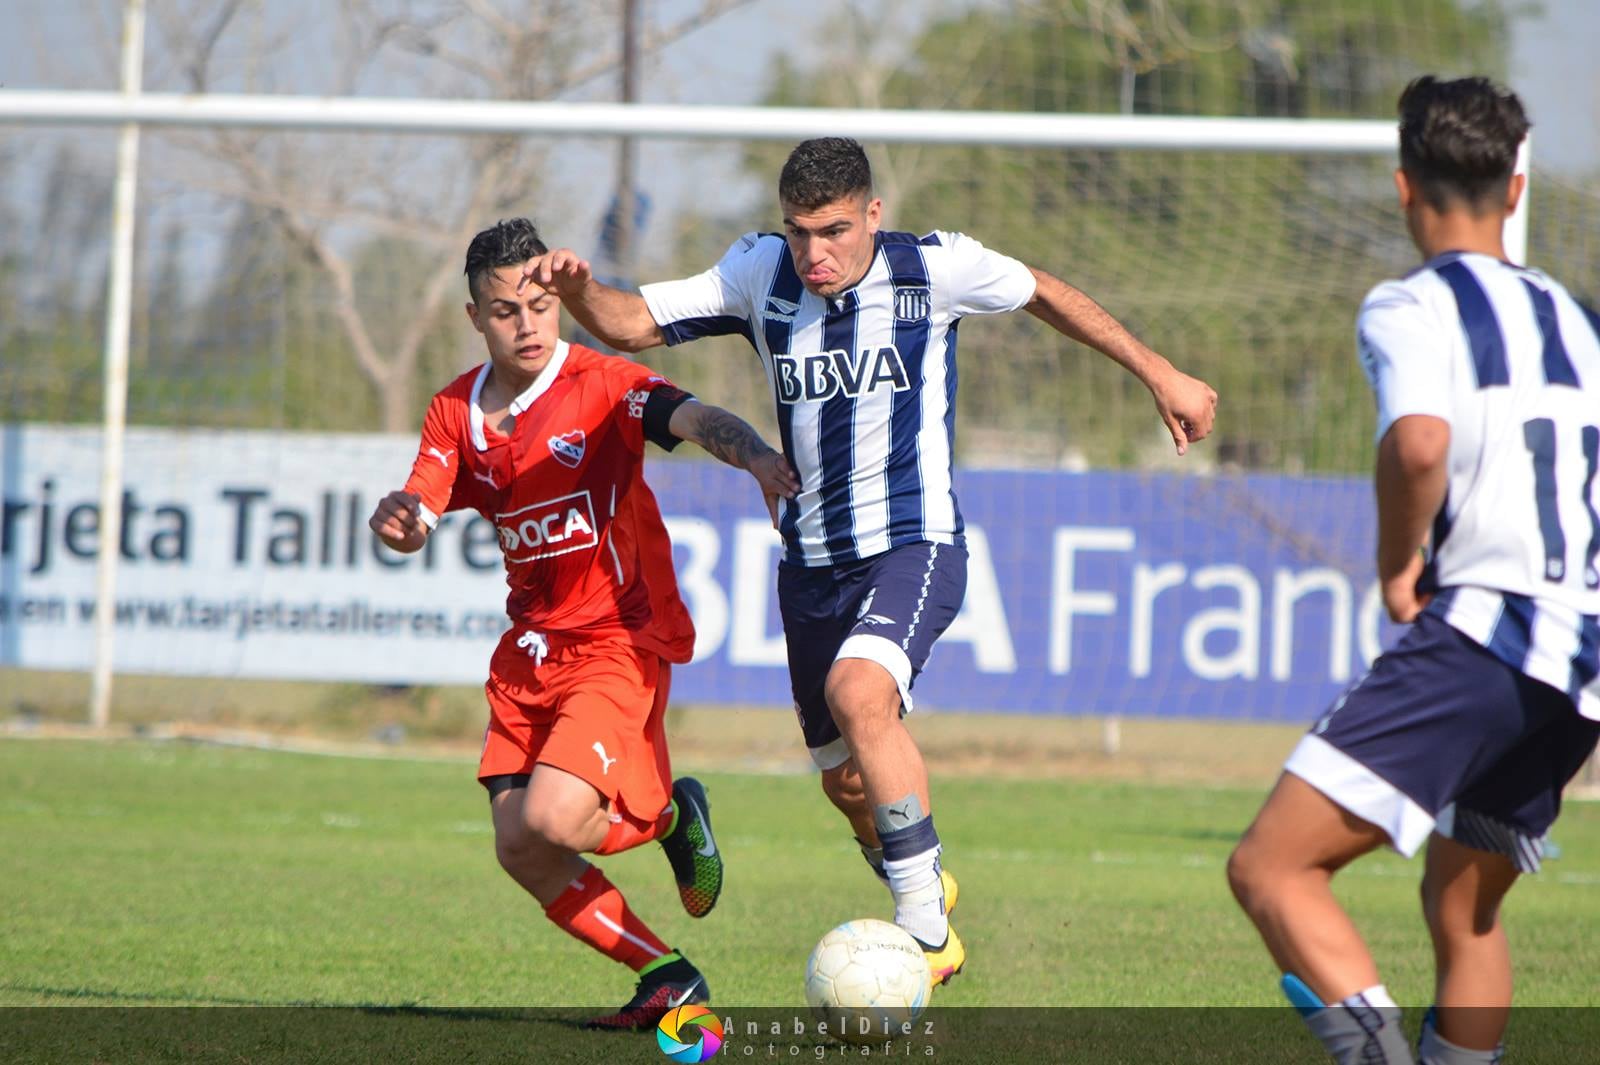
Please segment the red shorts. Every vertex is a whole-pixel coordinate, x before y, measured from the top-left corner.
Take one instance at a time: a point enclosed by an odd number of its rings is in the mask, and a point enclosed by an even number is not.
[[[477,778],[531,773],[535,764],[548,764],[583,779],[614,803],[612,812],[647,821],[657,818],[669,805],[672,778],[664,727],[671,666],[655,653],[618,640],[565,643],[556,638],[546,646],[519,627],[504,635],[492,658],[485,690],[491,712]]]

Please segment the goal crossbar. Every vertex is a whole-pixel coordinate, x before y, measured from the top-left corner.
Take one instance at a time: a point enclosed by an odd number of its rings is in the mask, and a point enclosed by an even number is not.
[[[762,107],[299,96],[271,94],[179,94],[0,89],[0,124],[73,125],[232,126],[307,130],[430,133],[497,133],[735,140],[792,140],[821,135],[851,136],[863,141],[929,144],[1335,154],[1388,154],[1396,149],[1396,123],[1380,120],[1216,117]]]

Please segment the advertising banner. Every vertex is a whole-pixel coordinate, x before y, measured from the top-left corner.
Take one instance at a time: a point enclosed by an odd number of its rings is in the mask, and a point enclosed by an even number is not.
[[[1372,571],[1374,513],[1366,479],[968,470],[956,473],[970,551],[967,601],[914,690],[919,709],[1308,720],[1354,679],[1393,634],[1384,623]],[[468,512],[449,514],[421,553],[403,557],[380,545],[365,524],[378,497],[403,483],[416,447],[411,436],[139,429],[128,432],[116,614],[116,667],[133,673],[423,684],[477,684],[505,621],[501,549],[492,524]],[[697,625],[696,660],[675,674],[674,698],[699,704],[788,705],[790,697],[774,587],[779,545],[749,475],[714,462],[671,459],[653,453],[646,467],[672,534],[681,587]],[[101,434],[85,427],[0,427],[0,666],[79,671],[91,665]]]

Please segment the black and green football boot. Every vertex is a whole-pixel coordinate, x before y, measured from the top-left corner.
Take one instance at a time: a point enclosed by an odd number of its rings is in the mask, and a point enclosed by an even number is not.
[[[708,800],[703,786],[697,779],[686,777],[673,782],[672,796],[677,812],[676,824],[670,834],[660,840],[673,871],[683,907],[690,916],[700,918],[710,913],[720,896],[724,875],[724,863],[711,829]]]

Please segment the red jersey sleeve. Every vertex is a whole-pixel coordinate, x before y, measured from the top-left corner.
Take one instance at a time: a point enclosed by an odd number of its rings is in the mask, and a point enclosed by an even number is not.
[[[606,378],[611,383],[615,401],[614,417],[622,427],[624,439],[635,453],[642,453],[644,442],[649,439],[670,452],[680,441],[666,428],[672,413],[679,405],[694,397],[675,386],[664,376],[649,368],[622,358],[613,358]]]
[[[459,414],[453,419],[450,398],[441,393],[432,399],[424,420],[419,448],[405,491],[416,494],[420,499],[423,510],[422,517],[430,529],[436,526],[440,517],[449,509],[460,461],[461,434],[456,430]]]

